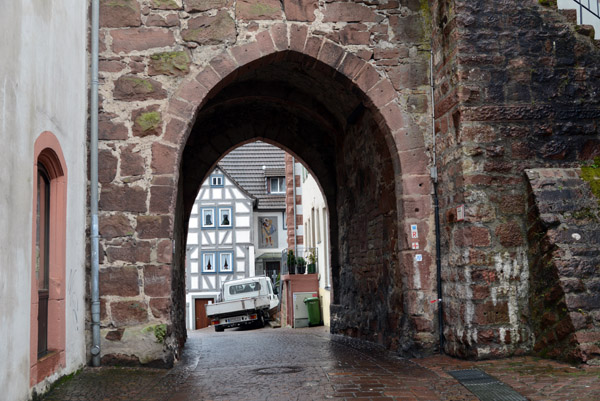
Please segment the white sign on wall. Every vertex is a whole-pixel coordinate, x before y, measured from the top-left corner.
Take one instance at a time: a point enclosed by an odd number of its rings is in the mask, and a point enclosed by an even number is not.
[[[411,238],[414,239],[418,239],[418,229],[416,224],[412,224],[411,227]]]

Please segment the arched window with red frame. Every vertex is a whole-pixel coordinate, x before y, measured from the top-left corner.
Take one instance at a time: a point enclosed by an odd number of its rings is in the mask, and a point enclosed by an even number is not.
[[[65,297],[66,224],[67,202],[67,172],[65,160],[58,139],[51,132],[43,132],[36,141],[34,147],[34,167],[32,249],[30,358],[30,384],[35,385],[65,365]]]

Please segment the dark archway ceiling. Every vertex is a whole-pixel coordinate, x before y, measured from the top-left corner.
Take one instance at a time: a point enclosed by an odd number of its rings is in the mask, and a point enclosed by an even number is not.
[[[185,210],[189,212],[201,183],[220,158],[233,148],[253,139],[260,139],[279,145],[302,160],[318,179],[330,204],[335,204],[336,180],[336,155],[341,142],[339,138],[364,110],[362,94],[345,76],[316,60],[289,51],[281,60],[268,64],[259,61],[253,65],[245,66],[231,83],[215,94],[199,111],[184,151],[182,161],[182,172]]]

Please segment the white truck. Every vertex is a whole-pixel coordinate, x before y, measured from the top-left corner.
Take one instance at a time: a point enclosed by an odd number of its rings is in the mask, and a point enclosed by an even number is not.
[[[271,281],[268,277],[261,276],[227,281],[223,283],[219,297],[219,302],[205,305],[207,317],[218,333],[228,328],[250,325],[254,325],[259,327],[263,327],[266,320],[270,319],[270,312],[274,310],[279,304],[279,297],[274,293]]]

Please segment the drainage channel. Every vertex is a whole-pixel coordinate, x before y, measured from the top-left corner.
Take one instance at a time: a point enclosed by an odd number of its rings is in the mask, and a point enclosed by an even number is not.
[[[510,387],[482,371],[478,369],[470,369],[466,370],[462,370],[448,371],[447,373],[451,375],[470,391],[478,397],[482,401],[527,401],[527,399],[515,391]]]

